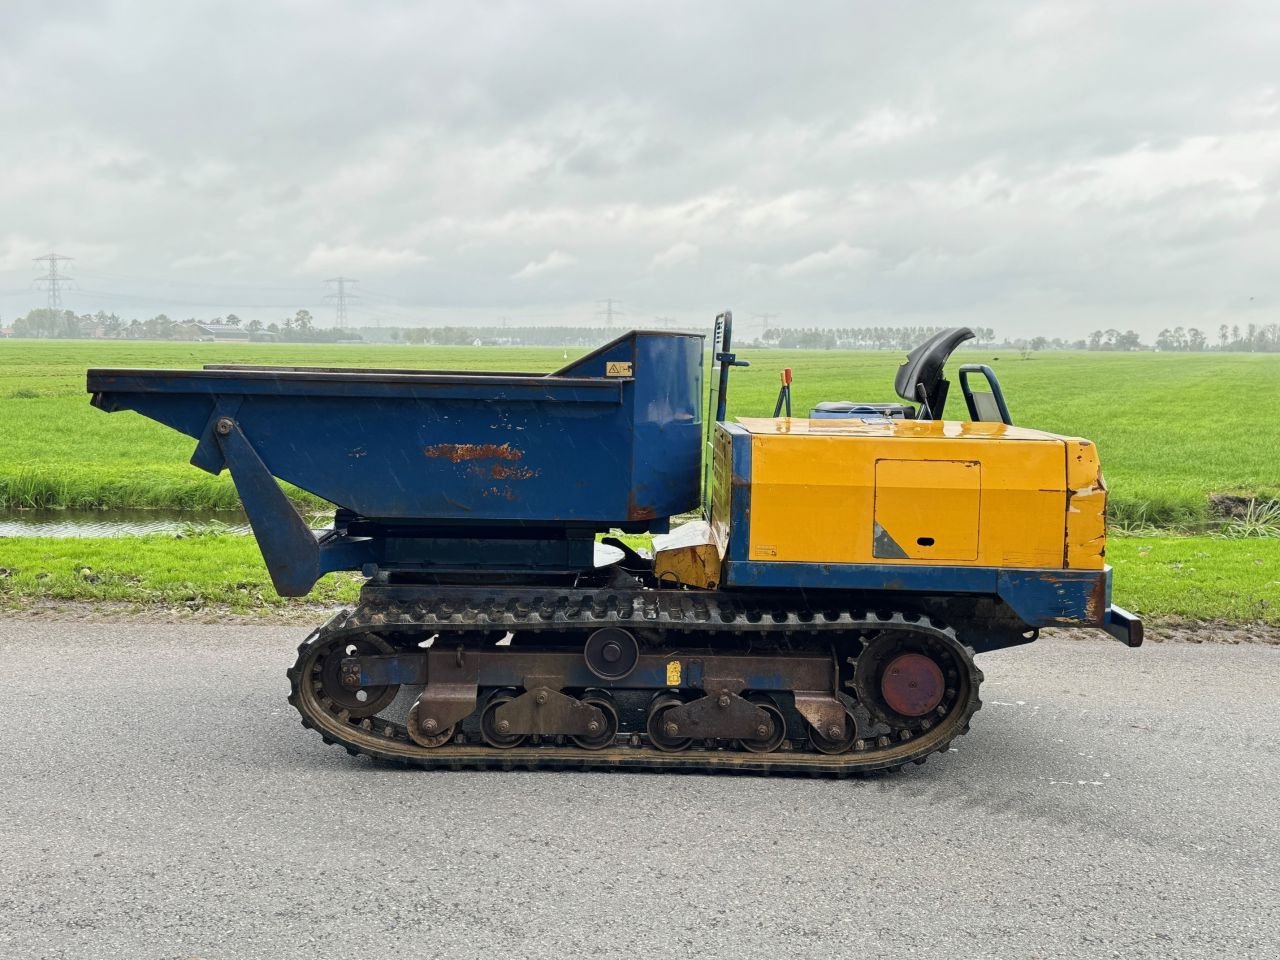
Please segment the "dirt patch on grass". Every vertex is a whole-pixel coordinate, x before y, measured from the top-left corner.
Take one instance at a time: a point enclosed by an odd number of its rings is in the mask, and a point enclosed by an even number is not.
[[[1147,625],[1147,640],[1158,642],[1174,642],[1232,644],[1252,643],[1274,645],[1280,645],[1280,627],[1264,624],[1249,625],[1229,624],[1196,624],[1173,623]]]
[[[1239,519],[1248,517],[1252,511],[1268,507],[1280,501],[1273,500],[1253,495],[1245,495],[1222,493],[1211,493],[1208,498],[1211,517],[1222,519]]]

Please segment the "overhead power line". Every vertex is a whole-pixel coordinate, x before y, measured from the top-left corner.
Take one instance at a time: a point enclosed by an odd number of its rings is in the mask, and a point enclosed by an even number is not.
[[[80,292],[88,296],[121,302],[128,305],[149,307],[157,305],[166,306],[205,307],[219,309],[282,309],[286,310],[301,307],[309,308],[317,305],[316,301],[301,301],[257,302],[250,300],[223,299],[215,301],[195,300],[171,297],[160,293],[151,293],[141,294],[132,292],[108,291],[79,287]]]
[[[249,282],[201,279],[182,279],[169,276],[157,276],[119,273],[81,268],[79,272],[81,280],[116,282],[124,282],[133,285],[143,285],[148,288],[174,286],[196,288],[213,291],[240,291],[242,296],[247,291],[255,291],[255,296],[265,292],[303,295],[315,289],[310,285]]]

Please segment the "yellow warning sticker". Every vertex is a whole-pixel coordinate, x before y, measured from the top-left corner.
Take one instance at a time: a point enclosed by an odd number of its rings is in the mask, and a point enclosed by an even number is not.
[[[612,361],[606,363],[606,376],[611,377],[629,377],[633,375],[633,363],[629,361]]]
[[[681,676],[682,670],[680,662],[674,660],[668,662],[666,666],[666,682],[668,686],[679,686],[681,682]]]

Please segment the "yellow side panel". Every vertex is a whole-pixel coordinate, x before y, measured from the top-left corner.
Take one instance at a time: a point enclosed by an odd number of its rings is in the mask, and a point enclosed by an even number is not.
[[[877,559],[898,559],[976,561],[979,538],[981,479],[981,465],[976,461],[952,461],[878,460],[875,467],[873,554]]]
[[[1025,430],[1015,438],[996,435],[947,435],[954,425],[940,423],[928,433],[909,421],[892,433],[752,432],[749,559],[817,563],[946,564],[1005,567],[1063,567],[1065,546],[1066,477],[1063,440]],[[906,556],[897,558],[876,555],[876,516]],[[894,461],[885,474],[884,502],[877,508],[877,463]],[[919,539],[934,539],[933,551]]]
[[[1068,500],[1066,522],[1066,541],[1065,566],[1074,569],[1101,569],[1105,564],[1106,527],[1105,522],[1107,491],[1103,479],[1095,445],[1086,440],[1068,438],[1066,442]]]

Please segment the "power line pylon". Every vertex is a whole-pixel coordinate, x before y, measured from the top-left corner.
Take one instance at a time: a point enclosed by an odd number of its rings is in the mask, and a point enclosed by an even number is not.
[[[339,275],[338,277],[328,279],[325,283],[336,284],[336,292],[325,295],[327,299],[332,299],[336,301],[336,326],[344,329],[347,325],[347,304],[349,300],[357,299],[357,295],[348,292],[346,288],[348,284],[354,284],[360,281]]]
[[[759,339],[764,340],[764,335],[768,329],[768,325],[780,316],[776,313],[756,313],[751,316],[760,322],[760,328]]]
[[[602,316],[605,322],[606,327],[613,328],[615,320],[625,316],[624,312],[616,308],[622,301],[610,298],[597,301],[600,308],[597,312],[597,316]]]
[[[61,292],[62,286],[71,282],[71,278],[60,272],[59,263],[70,261],[74,258],[52,253],[37,258],[33,258],[33,262],[42,263],[47,263],[47,273],[36,281],[42,285],[47,294],[47,304],[49,311],[56,313],[62,310]]]

